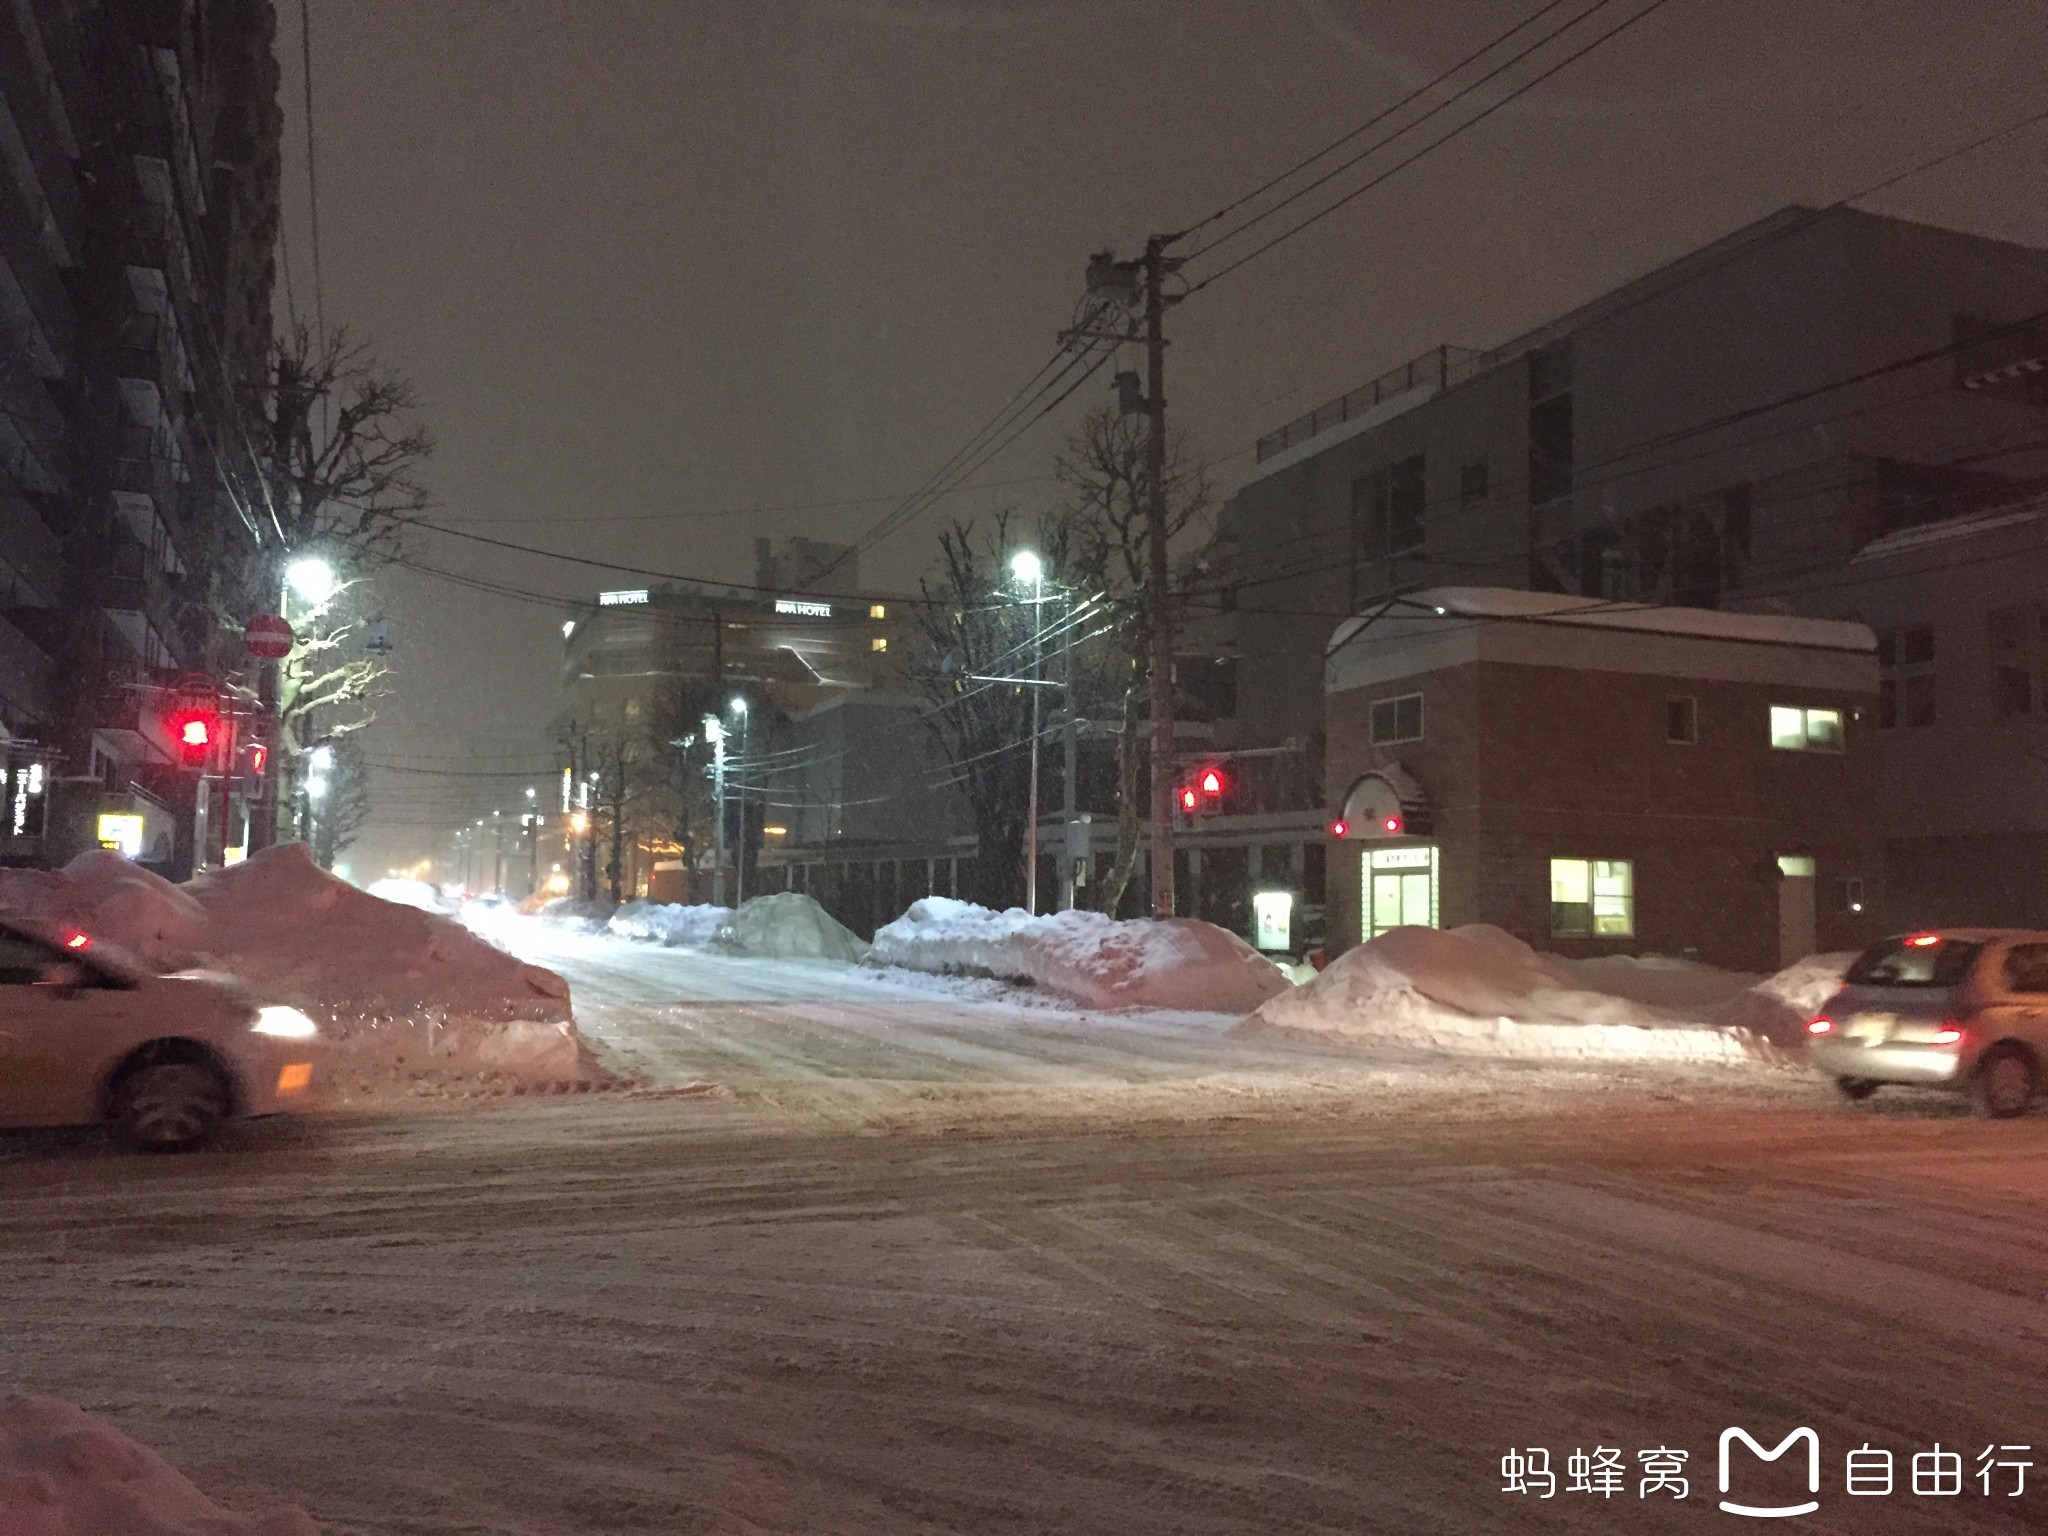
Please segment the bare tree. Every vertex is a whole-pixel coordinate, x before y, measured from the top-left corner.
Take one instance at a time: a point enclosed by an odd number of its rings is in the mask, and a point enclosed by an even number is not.
[[[331,869],[337,857],[355,842],[368,820],[370,807],[369,774],[358,743],[347,741],[331,745],[332,761],[322,781],[325,787],[319,800],[312,805],[313,835],[311,841],[316,861],[323,869]]]
[[[1096,673],[1120,719],[1117,743],[1118,837],[1113,869],[1097,890],[1100,910],[1115,915],[1136,870],[1147,803],[1149,743],[1141,725],[1149,706],[1148,644],[1157,601],[1176,602],[1176,593],[1152,593],[1147,571],[1148,510],[1152,485],[1147,469],[1147,422],[1105,405],[1089,413],[1066,443],[1055,468],[1069,495],[1059,519],[1075,581],[1102,592],[1109,615],[1109,651]],[[1184,432],[1169,439],[1164,479],[1169,539],[1180,539],[1208,510],[1213,495],[1204,470],[1190,461]]]
[[[917,620],[934,653],[934,662],[918,672],[928,703],[927,721],[965,796],[979,843],[976,900],[1003,909],[1023,899],[1031,704],[1026,686],[986,679],[1017,675],[1020,657],[1028,657],[1033,627],[1041,620],[1032,607],[1008,599],[1002,591],[1012,548],[1009,515],[998,515],[989,539],[976,539],[972,522],[958,521],[941,533],[938,576],[921,584],[925,600]]]
[[[407,525],[433,505],[420,473],[434,442],[416,420],[420,399],[408,379],[381,364],[344,327],[321,333],[300,321],[273,339],[260,385],[253,391],[247,431],[256,466],[250,509],[271,534],[249,578],[261,601],[286,603],[299,643],[278,671],[275,706],[278,724],[275,803],[282,813],[292,807],[311,715],[322,713],[321,738],[335,739],[368,725],[385,667],[362,643],[369,615],[367,578],[396,555]],[[330,592],[286,596],[286,573],[293,561],[311,555],[325,561],[336,577]],[[237,629],[245,616],[223,615]]]

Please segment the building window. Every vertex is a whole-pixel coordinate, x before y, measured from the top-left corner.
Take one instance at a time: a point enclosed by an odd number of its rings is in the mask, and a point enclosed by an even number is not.
[[[1421,740],[1424,734],[1423,711],[1423,695],[1417,693],[1374,702],[1371,712],[1371,740],[1374,745],[1385,745]]]
[[[2040,629],[2037,612],[2032,606],[2017,606],[1990,611],[1987,615],[1987,637],[1991,660],[1992,714],[1997,723],[2033,716],[2041,703],[2036,681],[2040,673]]]
[[[886,604],[875,603],[869,606],[868,617],[872,620],[882,620],[886,618]]]
[[[1836,709],[1805,708],[1786,706],[1770,706],[1770,742],[1773,749],[1838,753],[1843,750],[1842,713]]]
[[[887,637],[882,636],[874,636],[871,640],[871,651],[875,653],[882,653],[887,651],[888,645]]]
[[[1485,457],[1463,463],[1460,473],[1460,498],[1462,507],[1470,507],[1484,500],[1488,494],[1489,480],[1489,464]]]
[[[1932,627],[1920,627],[1886,632],[1879,636],[1878,655],[1880,676],[1879,723],[1884,728],[1920,726],[1936,723],[1936,705],[1934,687],[1934,637]]]
[[[1551,932],[1554,937],[1626,937],[1634,935],[1632,861],[1616,860],[1551,859],[1550,864],[1551,906]]]
[[[1569,496],[1574,480],[1572,375],[1573,363],[1571,340],[1567,338],[1530,354],[1528,427],[1529,455],[1529,496],[1533,505]]]
[[[1389,558],[1419,549],[1425,542],[1425,457],[1415,454],[1353,482],[1354,545],[1361,560]]]
[[[1695,744],[1697,739],[1696,699],[1690,696],[1671,697],[1667,701],[1667,741],[1677,744]]]

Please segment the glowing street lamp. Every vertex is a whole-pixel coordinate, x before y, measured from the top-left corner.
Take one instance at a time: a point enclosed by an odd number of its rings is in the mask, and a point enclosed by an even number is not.
[[[1042,580],[1043,566],[1040,557],[1029,551],[1020,551],[1011,558],[1010,566],[1013,576],[1021,583],[1034,586]]]
[[[286,571],[286,579],[289,589],[307,602],[317,607],[331,598],[338,584],[335,571],[327,560],[318,556],[305,556],[292,561]]]

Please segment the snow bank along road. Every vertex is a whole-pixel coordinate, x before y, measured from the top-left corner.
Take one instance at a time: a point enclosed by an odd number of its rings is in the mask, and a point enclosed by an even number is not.
[[[69,1398],[105,1415],[236,1508],[301,1501],[326,1532],[1407,1532],[1688,1530],[1737,1522],[1713,1511],[1716,1437],[1738,1423],[1768,1445],[1809,1424],[1824,1448],[1822,1511],[1803,1530],[2012,1531],[2048,1521],[2048,1486],[2019,1499],[1914,1497],[1909,1453],[2023,1443],[2048,1462],[2048,1121],[1980,1124],[1937,1102],[1840,1112],[1816,1090],[1767,1074],[1592,1074],[1349,1057],[1231,1040],[1199,1017],[1093,1029],[1074,1017],[825,972],[566,942],[543,959],[568,971],[593,1035],[657,1078],[722,1085],[265,1128],[222,1155],[146,1161],[38,1141],[0,1144],[0,1382]],[[1507,1446],[1616,1447],[1690,1450],[1689,1499],[1503,1494],[1498,1465]],[[1901,1453],[1898,1493],[1847,1500],[1840,1457],[1865,1441]]]

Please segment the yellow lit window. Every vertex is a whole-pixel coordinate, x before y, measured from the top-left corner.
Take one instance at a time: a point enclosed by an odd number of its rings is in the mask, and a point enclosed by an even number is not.
[[[1562,937],[1627,937],[1633,934],[1632,862],[1626,861],[1555,859],[1550,861],[1552,935]]]
[[[886,605],[878,603],[869,605],[869,616],[871,620],[881,620],[886,618]]]
[[[871,652],[880,653],[886,652],[888,645],[887,637],[882,636],[876,636],[871,639]]]

